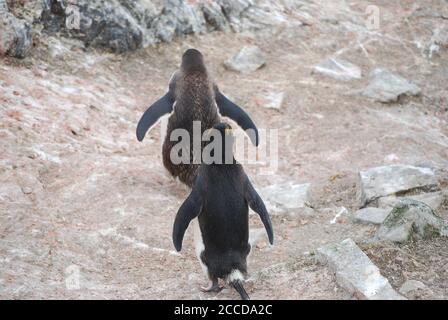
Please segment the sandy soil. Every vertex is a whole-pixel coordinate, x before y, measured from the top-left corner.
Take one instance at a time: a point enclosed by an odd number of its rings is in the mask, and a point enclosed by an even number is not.
[[[216,295],[200,293],[199,287],[207,282],[194,255],[192,230],[188,231],[182,254],[175,253],[171,240],[172,219],[189,191],[170,177],[162,166],[159,126],[151,131],[142,144],[135,139],[135,127],[142,112],[165,91],[170,75],[178,67],[182,51],[193,46],[204,53],[209,70],[223,91],[247,110],[260,128],[279,129],[279,167],[275,175],[261,175],[257,165],[248,165],[244,168],[258,188],[279,181],[310,182],[315,213],[295,217],[273,216],[276,245],[270,248],[263,239],[251,255],[248,291],[253,299],[351,299],[350,295],[338,286],[329,270],[315,262],[312,252],[319,246],[349,238],[361,242],[374,234],[375,227],[352,224],[348,216],[335,224],[330,224],[338,207],[345,206],[352,214],[355,209],[356,176],[360,169],[394,163],[430,165],[438,171],[442,186],[447,187],[448,143],[448,106],[447,101],[448,49],[429,60],[417,45],[428,42],[435,26],[445,22],[440,18],[430,16],[416,17],[416,3],[436,12],[444,1],[378,1],[383,17],[380,31],[370,33],[361,22],[368,1],[334,2],[313,1],[302,12],[291,12],[289,22],[275,29],[256,33],[233,34],[215,33],[184,39],[120,56],[83,49],[74,41],[63,41],[63,54],[51,57],[47,38],[23,61],[0,58],[0,298],[28,299],[32,298],[219,299],[238,298],[234,291],[227,289]],[[434,292],[422,298],[448,298],[446,277],[430,276],[448,264],[447,243],[440,240],[408,245],[405,249],[394,246],[383,257],[381,246],[365,249],[396,289],[409,277],[425,282]],[[367,83],[367,79],[345,82],[312,73],[312,67],[324,59],[338,56],[360,66],[366,76],[375,67],[387,68],[413,81],[422,88],[422,96],[402,99],[398,104],[379,104],[357,94]],[[258,45],[267,55],[267,66],[247,76],[227,71],[221,63],[248,43]],[[256,101],[267,92],[285,92],[285,99],[281,110],[266,109]],[[79,289],[73,289],[66,284],[79,269]],[[257,229],[262,225],[253,215],[250,222]],[[420,261],[417,266],[408,266],[412,258]],[[397,266],[397,255],[405,262]],[[447,210],[439,213],[447,219]]]

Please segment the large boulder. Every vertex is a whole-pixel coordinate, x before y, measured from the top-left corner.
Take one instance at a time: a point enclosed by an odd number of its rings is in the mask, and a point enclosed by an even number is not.
[[[221,10],[227,18],[230,28],[235,32],[240,32],[248,30],[259,30],[274,26],[283,24],[287,21],[287,17],[284,16],[287,7],[290,10],[301,6],[302,4],[298,1],[291,4],[284,2],[268,0],[218,0],[215,2],[219,3]]]
[[[206,21],[204,16],[199,7],[190,5],[186,2],[181,0],[167,0],[161,14],[156,19],[152,26],[156,37],[164,42],[170,42],[176,35],[187,34],[195,34],[204,33],[206,30]]]
[[[244,46],[239,52],[224,62],[224,66],[228,69],[234,71],[242,73],[249,73],[253,72],[262,67],[266,64],[266,59],[264,54],[259,47],[255,46]]]
[[[105,1],[95,0],[77,0],[75,5],[71,5],[67,0],[44,0],[45,5],[42,13],[41,20],[47,32],[60,32],[64,35],[80,39],[87,45],[109,49],[115,52],[123,52],[137,49],[143,45],[144,39],[145,26],[151,23],[156,15],[155,7],[150,2],[144,1],[127,1],[109,0]]]
[[[19,19],[9,12],[7,4],[5,0],[0,0],[0,55],[6,55],[18,58],[24,58],[30,50],[32,46],[32,42],[31,27],[25,20]]]
[[[138,0],[133,1],[117,0],[43,0],[44,4],[40,19],[44,26],[44,30],[51,33],[59,32],[66,36],[80,39],[87,45],[108,49],[115,52],[123,52],[150,45],[160,42],[169,42],[179,35],[192,34],[200,34],[208,31],[217,30],[227,31],[232,30],[236,32],[263,28],[284,21],[282,5],[269,7],[270,0],[236,0],[198,1],[170,0],[160,1]]]
[[[425,193],[421,194],[406,196],[405,198],[416,200],[424,203],[431,207],[435,212],[439,212],[442,208],[448,204],[448,190],[444,190],[442,191]],[[392,208],[405,197],[389,196],[378,199],[378,206],[382,208]]]
[[[227,31],[231,29],[228,19],[226,15],[222,9],[222,7],[218,1],[211,1],[203,3],[202,10],[203,14],[208,26],[208,30],[214,30]]]
[[[358,299],[379,300],[401,300],[405,299],[393,289],[388,280],[381,275],[378,268],[371,261],[368,257],[356,244],[352,239],[346,239],[340,243],[328,245],[318,248],[316,257],[320,262],[328,265],[331,270],[335,273],[338,284]]]
[[[389,241],[403,243],[415,238],[429,238],[433,236],[448,236],[448,222],[437,216],[429,206],[422,202],[410,199],[404,199],[397,204],[379,228],[375,236],[375,240],[384,241]]]
[[[394,195],[417,190],[430,191],[438,189],[438,182],[434,172],[431,168],[423,167],[419,167],[408,165],[391,165],[372,168],[359,173],[359,179],[357,188],[357,196],[360,208],[382,197]]]
[[[270,213],[274,215],[285,215],[294,216],[300,213],[309,213],[313,210],[307,206],[310,183],[303,184],[299,184],[292,182],[283,183],[275,184],[261,188],[258,191],[265,203]]]
[[[353,217],[353,222],[357,223],[366,224],[371,224],[380,225],[386,218],[389,214],[390,210],[379,208],[371,207],[367,207],[356,211]]]
[[[373,99],[376,101],[385,103],[396,102],[403,96],[413,96],[421,94],[421,89],[416,85],[404,78],[387,70],[381,69],[375,69],[370,74],[370,81],[367,87],[362,91],[362,95]]]

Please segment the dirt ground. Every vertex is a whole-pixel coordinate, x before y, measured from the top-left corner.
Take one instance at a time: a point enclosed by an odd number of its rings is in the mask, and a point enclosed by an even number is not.
[[[350,238],[360,243],[374,235],[375,227],[350,223],[349,215],[335,224],[330,223],[339,207],[345,206],[351,215],[357,208],[355,201],[357,172],[362,169],[396,163],[431,166],[437,170],[442,187],[448,187],[448,48],[429,60],[420,47],[429,41],[435,26],[446,22],[443,18],[420,12],[438,12],[447,4],[442,1],[376,1],[382,12],[381,30],[369,32],[363,23],[367,1],[308,1],[303,12],[290,12],[288,22],[272,30],[241,34],[216,32],[198,37],[189,37],[120,56],[83,48],[74,40],[62,40],[60,55],[51,54],[51,41],[45,37],[29,58],[21,61],[0,57],[0,299],[92,299],[236,299],[237,293],[229,289],[213,295],[200,292],[199,287],[207,283],[194,254],[192,230],[188,230],[182,253],[176,254],[171,239],[173,218],[189,191],[169,176],[162,165],[160,127],[153,129],[141,144],[135,139],[135,127],[143,111],[165,92],[170,76],[179,65],[181,54],[186,48],[195,47],[203,52],[209,70],[222,90],[250,114],[259,128],[279,129],[279,167],[274,175],[261,175],[257,165],[246,165],[245,169],[256,188],[279,182],[311,183],[313,214],[300,214],[294,218],[278,215],[272,217],[277,242],[272,248],[262,239],[251,256],[247,289],[252,299],[352,299],[350,295],[337,285],[331,272],[316,262],[312,254],[317,247]],[[433,291],[417,298],[448,298],[448,249],[446,239],[436,239],[401,246],[381,245],[366,247],[366,251],[397,290],[408,279],[421,280]],[[376,67],[386,68],[416,83],[423,91],[419,97],[401,99],[397,104],[380,104],[357,94],[368,82],[366,75]],[[222,62],[247,44],[256,44],[267,54],[267,66],[250,74],[240,74],[226,70]],[[346,82],[311,73],[314,66],[328,57],[340,57],[362,67],[364,79]],[[266,92],[285,92],[285,99],[280,110],[267,109],[257,103]],[[79,289],[66,284],[74,273],[79,275]],[[256,216],[250,216],[253,228],[262,227]],[[448,219],[446,207],[439,215]]]

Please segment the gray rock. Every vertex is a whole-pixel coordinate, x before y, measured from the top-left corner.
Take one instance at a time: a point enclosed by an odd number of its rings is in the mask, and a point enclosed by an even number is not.
[[[265,56],[263,52],[256,46],[245,46],[235,55],[231,58],[225,61],[224,64],[225,67],[230,70],[235,71],[242,73],[250,73],[255,71],[260,68],[266,64]]]
[[[435,30],[431,40],[434,43],[442,47],[447,48],[448,48],[448,24],[446,24],[440,27]]]
[[[382,208],[392,208],[400,201],[404,198],[407,198],[423,202],[424,203],[431,207],[434,211],[438,212],[448,201],[448,191],[444,190],[445,191],[434,192],[421,194],[417,195],[402,197],[398,197],[394,196],[379,198],[378,201],[378,206]]]
[[[182,0],[167,0],[160,16],[150,28],[155,28],[156,40],[169,41],[176,35],[187,34],[199,34],[209,31],[215,30],[240,32],[247,30],[256,30],[284,22],[285,20],[282,14],[281,6],[273,8],[269,1],[237,0],[199,1],[195,3]]]
[[[369,203],[378,199],[378,198],[397,194],[412,190],[421,189],[426,191],[437,190],[438,188],[438,183],[434,171],[429,168],[406,165],[391,165],[389,166],[375,167],[359,173],[359,177],[357,193],[357,197],[360,207],[362,207]]]
[[[403,199],[395,206],[378,230],[374,238],[375,240],[384,241],[389,241],[403,243],[415,238],[429,238],[433,236],[448,236],[448,222],[437,216],[431,208],[424,203],[415,200],[407,199]]]
[[[370,207],[366,208],[364,208],[359,210],[354,214],[353,218],[353,222],[357,223],[372,224],[380,225],[386,218],[390,212],[390,210],[378,208]]]
[[[362,78],[362,73],[361,69],[357,66],[351,63],[341,59],[331,58],[326,60],[315,66],[313,72],[322,74],[340,80],[349,81],[347,80],[358,79]]]
[[[24,20],[18,19],[11,13],[9,11],[5,0],[0,0],[0,55],[7,55],[18,58],[24,58],[30,50],[32,46],[31,26]]]
[[[270,109],[280,110],[283,104],[285,94],[283,93],[285,92],[269,92],[258,98],[257,99],[257,104],[263,107]]]
[[[435,18],[448,19],[448,8],[445,6],[440,7],[436,9],[429,6],[424,6],[420,7],[417,7],[415,11],[412,14],[412,16],[418,17],[431,18]]]
[[[242,21],[244,12],[245,12],[250,8],[252,4],[252,0],[219,0],[219,2],[221,9],[224,14],[228,19],[230,25],[234,31],[242,31],[243,27],[242,28],[243,23]]]
[[[279,5],[273,8],[269,5],[269,1],[261,0],[232,0],[200,1],[166,0],[160,6],[161,1],[156,2],[147,0],[126,1],[122,0],[77,0],[73,6],[68,0],[43,0],[42,13],[39,20],[43,23],[46,31],[50,33],[60,33],[65,36],[80,39],[88,46],[92,46],[108,49],[115,52],[123,52],[154,44],[160,42],[168,42],[181,35],[190,34],[199,34],[214,30],[233,31],[238,32],[248,30],[254,30],[280,23],[284,23],[283,5]],[[73,28],[67,26],[67,21],[74,12],[79,13],[80,20],[79,27]],[[69,9],[75,7],[75,11]]]
[[[426,204],[431,207],[435,212],[440,211],[445,204],[447,204],[448,200],[448,190],[443,190],[443,191],[428,193],[421,194],[413,196],[408,196],[408,198],[415,200],[420,201]]]
[[[9,10],[12,14],[18,18],[26,21],[29,25],[33,25],[34,23],[38,22],[41,15],[43,4],[44,1],[35,1],[13,0],[6,0],[7,5]],[[0,0],[0,3],[4,2],[4,0]],[[38,25],[37,27],[38,31],[39,29]],[[2,5],[0,4],[0,8]]]
[[[235,32],[239,32],[249,30],[258,30],[278,24],[284,23],[286,20],[282,13],[283,9],[277,10],[283,6],[273,6],[272,2],[260,0],[217,0],[216,2],[221,6],[221,10],[225,16],[226,16],[231,29]],[[284,8],[288,7],[286,3],[283,7]]]
[[[50,57],[54,59],[58,58],[62,58],[70,52],[69,48],[68,48],[62,43],[61,38],[52,37],[48,37],[48,50]]]
[[[204,33],[206,30],[206,21],[202,12],[197,6],[193,6],[182,0],[167,0],[161,15],[155,20],[153,26],[156,37],[165,42],[169,42],[173,39],[175,35]]]
[[[427,290],[427,288],[425,284],[419,281],[415,280],[407,280],[401,287],[399,290],[400,293],[404,295],[406,295],[413,291],[426,290]]]
[[[24,199],[24,195],[22,190],[18,184],[10,183],[2,183],[0,186],[0,201],[3,203],[11,202],[13,203],[15,202],[19,202]]]
[[[428,45],[427,48],[426,52],[429,58],[431,58],[436,54],[437,54],[443,49],[447,49],[448,47],[448,24],[439,27],[435,29]]]
[[[309,212],[311,208],[307,207],[309,184],[296,184],[292,182],[281,184],[276,184],[259,189],[258,191],[263,200],[264,200],[269,211],[274,214],[288,214],[293,215],[300,212]]]
[[[218,2],[214,1],[204,2],[202,9],[203,14],[208,26],[208,30],[215,30],[226,31],[230,30],[230,24],[225,14],[222,9],[222,6]]]
[[[328,264],[329,268],[335,273],[336,279],[339,285],[359,299],[378,300],[401,300],[405,299],[393,289],[388,280],[381,275],[378,268],[374,265],[364,252],[358,247],[352,239],[347,239],[338,244],[333,244],[318,248],[316,257],[321,263]]]
[[[366,88],[361,93],[362,95],[384,103],[397,102],[401,96],[408,95],[414,96],[419,95],[421,91],[419,87],[400,76],[392,73],[390,71],[381,69],[374,69],[370,75],[370,82]]]
[[[77,0],[75,5],[71,5],[65,0],[60,1],[56,0],[44,0],[45,4],[42,13],[41,20],[47,32],[61,32],[63,35],[80,39],[88,46],[92,45],[96,47],[105,48],[118,53],[137,49],[143,45],[146,26],[151,23],[156,16],[156,12],[154,7],[151,2],[143,1],[129,1],[109,0],[105,1],[97,0]],[[79,17],[79,23],[69,24],[69,19],[72,17]]]

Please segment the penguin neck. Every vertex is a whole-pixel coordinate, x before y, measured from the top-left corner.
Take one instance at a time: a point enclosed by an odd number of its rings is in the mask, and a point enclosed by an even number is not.
[[[236,160],[232,154],[232,157],[228,159],[224,156],[222,160],[221,158],[221,163],[215,164],[217,163],[213,163],[212,165],[217,166],[228,166],[235,165],[237,163]]]
[[[222,161],[222,163],[217,163],[207,164],[206,167],[210,170],[214,172],[227,172],[233,168],[238,164],[236,160],[233,157],[232,160],[233,161],[226,163],[224,158]]]
[[[182,71],[186,76],[191,75],[198,75],[207,76],[207,70],[204,64],[200,63],[196,64],[190,64],[184,65],[181,67]]]
[[[208,165],[218,169],[230,166],[237,164],[237,162],[234,156],[233,151],[228,151],[229,152],[224,152],[218,162],[219,163],[214,162]]]

